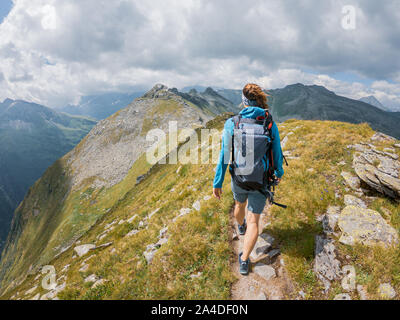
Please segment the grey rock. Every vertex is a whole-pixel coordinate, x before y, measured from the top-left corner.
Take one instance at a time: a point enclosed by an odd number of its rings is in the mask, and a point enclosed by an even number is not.
[[[191,212],[191,209],[187,208],[181,208],[180,211],[179,215],[174,218],[173,221],[174,222],[179,218],[186,215]]]
[[[99,280],[101,279],[97,276],[98,275],[92,274],[90,275],[84,279],[84,281],[85,283],[92,282],[94,283],[98,281]]]
[[[358,177],[354,176],[348,172],[343,171],[341,174],[341,175],[344,179],[347,185],[354,190],[359,190],[360,188],[360,180]]]
[[[148,264],[150,264],[152,261],[157,251],[157,250],[152,249],[154,250],[146,251],[143,253]]]
[[[99,286],[104,284],[106,281],[105,279],[100,279],[98,280],[93,284],[91,288],[95,288]]]
[[[326,292],[329,290],[331,281],[337,280],[341,277],[340,262],[336,257],[336,249],[333,240],[317,235],[315,239],[316,244],[315,247],[315,260],[313,269],[317,277],[323,284]]]
[[[130,237],[138,233],[139,231],[135,229],[132,230],[126,234],[126,237]]]
[[[271,250],[273,242],[273,238],[266,234],[263,234],[263,236],[260,235],[258,238],[254,248],[251,254],[250,253],[250,258],[254,261],[258,259],[263,255],[267,253],[270,249]]]
[[[139,215],[136,214],[134,215],[127,220],[128,223],[132,223],[134,219]]]
[[[272,264],[274,259],[275,258],[280,254],[280,250],[279,249],[275,249],[270,251],[266,254],[261,256],[260,262],[262,262],[269,265],[270,264]]]
[[[159,238],[162,238],[166,236],[167,235],[168,227],[169,226],[162,228],[159,233]]]
[[[83,244],[85,245],[81,245],[74,248],[74,250],[79,257],[80,257],[88,253],[88,252],[96,247],[94,244]]]
[[[108,231],[103,233],[98,236],[97,237],[98,240],[100,241],[105,238],[108,234]]]
[[[344,203],[347,205],[351,205],[356,206],[367,209],[367,206],[364,201],[354,196],[350,195],[345,195],[344,198]]]
[[[381,284],[378,289],[378,292],[381,298],[386,299],[394,299],[396,296],[396,292],[392,286],[388,283],[383,283],[385,284]]]
[[[342,235],[339,240],[342,244],[353,245],[359,243],[369,246],[378,245],[390,246],[398,243],[398,236],[397,231],[386,222],[379,213],[373,210],[352,206],[348,206],[343,209],[338,222],[339,227],[342,232]]]
[[[369,149],[361,153],[355,153],[353,157],[353,166],[355,171],[359,178],[373,189],[385,195],[394,199],[400,199],[400,162],[397,160],[398,156],[373,149]]]
[[[95,247],[95,249],[104,248],[111,246],[113,243],[114,242],[109,242],[102,244]]]
[[[40,300],[55,300],[57,299],[57,295],[66,288],[66,284],[65,282],[60,285],[56,286],[55,289],[52,290],[45,294],[40,297]]]
[[[202,272],[197,272],[199,273],[190,275],[190,279],[191,278],[193,279],[198,278],[202,276]]]
[[[161,238],[156,244],[156,246],[161,246],[166,243],[168,242],[168,238]]]
[[[149,214],[146,218],[147,221],[149,219],[160,210],[160,208],[158,208],[156,209]]]
[[[78,270],[81,272],[86,272],[89,268],[89,264],[85,264]]]
[[[397,140],[395,138],[388,135],[384,134],[380,132],[376,132],[371,138],[371,141],[376,141],[381,142],[390,141],[388,142],[395,141]]]
[[[200,201],[195,201],[197,202],[194,202],[192,207],[197,211],[200,211],[201,206]]]
[[[254,273],[258,274],[260,276],[266,280],[269,280],[276,277],[276,273],[274,268],[271,266],[261,263],[257,263],[254,267],[253,269]]]
[[[340,207],[334,206],[330,206],[328,209],[326,214],[322,216],[321,220],[322,220],[323,229],[326,234],[330,234],[335,232],[335,230],[339,216],[340,211]]]

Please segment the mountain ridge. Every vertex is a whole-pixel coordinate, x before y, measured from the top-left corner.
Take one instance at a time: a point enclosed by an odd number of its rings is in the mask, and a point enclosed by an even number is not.
[[[282,122],[289,119],[310,120],[321,120],[342,121],[352,123],[360,123],[365,122],[369,124],[373,129],[398,138],[400,137],[400,128],[397,124],[396,113],[386,112],[376,107],[364,102],[340,96],[324,87],[316,85],[306,85],[298,83],[279,89],[264,90],[269,95],[268,102],[270,109],[275,121]],[[220,90],[219,93],[232,101],[241,102],[241,90]]]
[[[77,146],[48,169],[42,177],[32,186],[24,200],[16,211],[8,241],[1,260],[0,278],[4,280],[12,278],[21,270],[34,270],[42,263],[48,262],[56,255],[66,250],[98,220],[105,214],[105,210],[96,208],[96,202],[88,203],[84,214],[78,208],[83,200],[81,194],[97,194],[109,190],[117,190],[127,175],[132,174],[135,178],[145,173],[149,167],[143,153],[153,142],[147,141],[146,136],[149,130],[156,128],[168,132],[169,121],[176,121],[179,129],[200,127],[217,115],[211,103],[210,108],[196,105],[185,99],[179,94],[163,85],[156,85],[142,97],[134,100],[130,105],[98,123]],[[34,230],[39,233],[33,245],[26,236]],[[130,174],[133,163],[137,163],[138,170]],[[52,218],[47,216],[42,212],[52,212]],[[19,251],[20,261],[14,259]],[[20,267],[11,268],[10,265],[14,263]],[[108,201],[105,197],[102,201]],[[49,185],[53,186],[48,190]]]

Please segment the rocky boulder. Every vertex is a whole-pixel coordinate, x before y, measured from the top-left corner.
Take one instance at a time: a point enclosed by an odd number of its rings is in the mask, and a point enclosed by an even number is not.
[[[314,271],[320,281],[321,280],[325,288],[325,292],[329,290],[331,281],[340,279],[341,275],[340,262],[336,257],[336,249],[334,244],[334,240],[318,235],[316,237],[315,254]]]
[[[396,199],[400,199],[400,163],[398,160],[398,155],[392,153],[379,151],[372,147],[366,147],[361,151],[356,151],[353,160],[353,166],[355,171],[359,178],[373,189],[389,197]]]
[[[396,244],[398,243],[398,236],[397,231],[386,222],[378,212],[372,210],[350,205],[343,209],[339,218],[338,225],[342,233],[342,235],[339,240],[342,244],[353,245],[358,242],[368,246],[371,246],[379,244],[386,246]]]

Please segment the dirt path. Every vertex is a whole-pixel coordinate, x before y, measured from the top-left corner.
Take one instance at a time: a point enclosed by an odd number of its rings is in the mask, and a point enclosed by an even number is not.
[[[234,259],[231,266],[233,271],[237,278],[231,289],[231,300],[279,300],[288,299],[293,290],[291,282],[284,267],[280,254],[270,259],[269,255],[262,253],[251,257],[251,270],[248,276],[243,276],[238,273],[239,268],[238,255],[242,248],[244,236],[239,236],[237,230],[237,225],[232,211],[231,216],[231,243],[234,253]],[[253,251],[254,253],[258,246],[258,253],[263,252],[272,253],[276,252],[277,247],[274,242],[266,251],[261,245],[266,243],[262,240],[267,236],[264,232],[263,237],[259,237],[259,241]],[[260,234],[268,222],[267,218],[269,206],[266,206],[260,220]]]

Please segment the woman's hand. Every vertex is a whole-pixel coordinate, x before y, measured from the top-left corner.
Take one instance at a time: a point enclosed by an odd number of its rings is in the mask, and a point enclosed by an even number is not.
[[[222,193],[222,189],[220,188],[213,188],[213,195],[220,200],[221,198]]]

